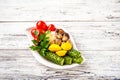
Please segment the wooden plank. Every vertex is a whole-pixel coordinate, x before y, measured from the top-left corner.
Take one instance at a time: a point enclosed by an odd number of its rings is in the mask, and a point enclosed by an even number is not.
[[[0,50],[0,79],[19,79],[31,79],[29,80],[36,79],[58,79],[71,79],[76,80],[83,79],[87,80],[98,79],[109,79],[107,80],[118,78],[119,80],[120,76],[120,51],[81,51],[84,56],[86,60],[83,64],[77,67],[72,69],[60,70],[54,69],[44,66],[36,61],[29,50]]]
[[[59,0],[61,1],[55,0],[33,0],[13,0],[11,1],[7,0],[0,0],[0,21],[35,21],[40,19],[48,21],[82,21],[120,21],[120,4],[119,0],[91,0],[93,1],[87,0]]]
[[[76,43],[79,50],[120,50],[120,26],[119,28],[120,23],[118,22],[55,22],[53,23],[57,26],[62,26],[66,28],[72,35],[75,40]],[[28,49],[29,45],[29,42],[27,37],[25,33],[25,29],[29,27],[29,26],[33,26],[36,24],[32,22],[30,23],[26,23],[26,22],[24,23],[0,23],[1,28],[0,31],[0,48],[3,49]],[[48,22],[48,24],[51,23],[53,22]]]
[[[114,39],[113,36],[111,40],[110,37],[106,37],[105,39],[102,39],[102,37],[100,34],[100,38],[97,38],[92,35],[89,37],[93,37],[91,38],[87,38],[86,36],[82,36],[82,34],[80,35],[79,33],[72,33],[75,40],[75,42],[79,50],[112,50],[117,51],[115,50],[120,50],[120,41],[119,43],[120,39],[118,38]],[[1,36],[3,37],[0,37],[0,49],[28,49],[28,48],[30,45],[30,43],[27,37],[28,36],[22,36],[6,35],[0,35]],[[75,34],[79,34],[78,36],[75,36]],[[76,40],[76,37],[80,37],[78,38]],[[99,31],[97,32],[96,30],[97,34]]]
[[[107,33],[107,32],[112,34],[112,30],[120,30],[120,22],[45,22],[48,24],[46,25],[53,24],[57,27],[57,26],[61,26],[67,29],[69,30],[67,31],[74,32],[74,30],[75,30],[79,32],[79,30],[109,30],[105,33]],[[0,34],[25,34],[25,29],[31,27],[35,26],[36,24],[36,22],[14,22],[10,23],[6,22],[8,23],[0,23]]]

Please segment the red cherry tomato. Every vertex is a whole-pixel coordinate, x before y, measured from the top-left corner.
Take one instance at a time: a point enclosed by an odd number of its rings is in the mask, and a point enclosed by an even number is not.
[[[41,29],[45,31],[48,29],[48,28],[45,22],[43,21],[39,21],[36,23],[36,27],[39,31]]]
[[[31,30],[31,34],[35,40],[38,40],[39,30],[35,28],[32,28]]]
[[[54,25],[52,24],[51,23],[48,27],[48,30],[53,31],[57,30],[56,29]]]
[[[42,35],[43,34],[46,32],[42,29],[39,29],[39,31]]]

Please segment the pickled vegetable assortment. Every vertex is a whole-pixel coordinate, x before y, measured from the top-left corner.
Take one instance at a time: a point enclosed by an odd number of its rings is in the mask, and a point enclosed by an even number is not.
[[[80,52],[74,49],[74,48],[70,39],[70,38],[69,34],[62,29],[59,29],[52,24],[51,24],[47,26],[47,24],[43,21],[39,21],[37,22],[35,27],[31,29],[31,34],[33,38],[32,43],[33,41],[33,45],[30,46],[31,49],[38,52],[38,53],[46,59],[54,63],[62,66],[63,65],[70,65],[74,63],[79,64],[81,64],[83,60],[83,59]]]

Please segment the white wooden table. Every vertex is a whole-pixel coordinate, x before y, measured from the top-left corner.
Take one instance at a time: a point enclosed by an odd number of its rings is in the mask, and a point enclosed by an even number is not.
[[[0,0],[0,80],[54,80],[52,79],[59,80],[113,80],[120,80],[120,0]],[[72,69],[62,70],[53,69],[42,65],[32,56],[31,52],[28,47],[29,47],[29,41],[26,35],[25,30],[27,28],[35,25],[36,21],[38,21],[39,20],[43,20],[47,22],[47,24],[52,23],[56,25],[57,26],[62,26],[66,28],[71,33],[74,38],[78,48],[86,59],[86,61],[81,65]]]

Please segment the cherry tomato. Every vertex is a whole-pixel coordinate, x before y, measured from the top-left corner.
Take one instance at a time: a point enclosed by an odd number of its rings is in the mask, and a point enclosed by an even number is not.
[[[43,21],[39,21],[36,23],[36,27],[38,30],[43,29],[45,32],[48,28],[45,22]]]
[[[42,29],[39,29],[39,31],[42,35],[43,34],[46,32]]]
[[[31,34],[35,40],[38,40],[39,30],[35,28],[32,28],[31,30]]]
[[[52,24],[51,23],[48,27],[48,30],[53,31],[57,30],[56,29],[54,25]]]

